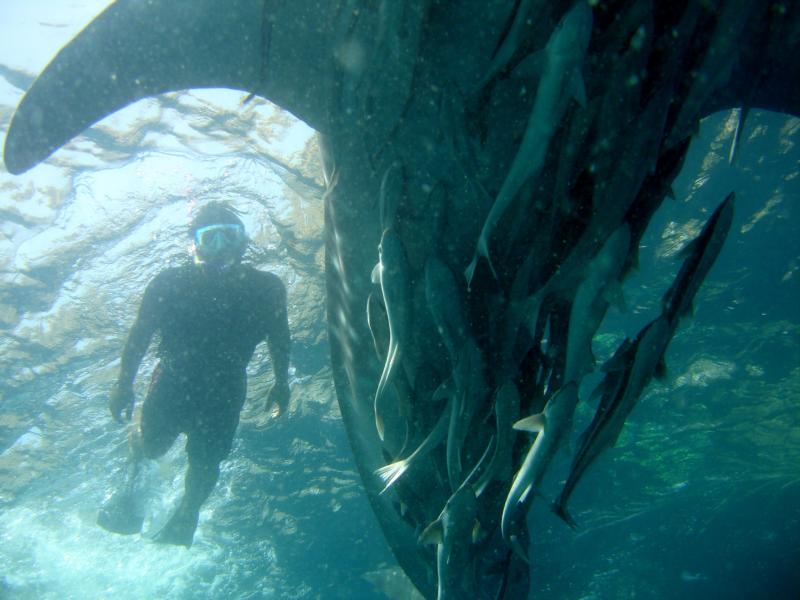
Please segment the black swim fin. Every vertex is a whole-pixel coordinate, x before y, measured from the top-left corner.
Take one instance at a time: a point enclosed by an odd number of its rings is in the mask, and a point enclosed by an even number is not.
[[[182,506],[180,506],[165,525],[151,539],[154,543],[163,544],[179,545],[188,548],[192,546],[195,531],[197,527],[199,518],[199,512],[187,510]]]
[[[98,513],[97,524],[104,529],[111,532],[124,535],[131,535],[141,532],[144,519],[144,512],[135,492],[140,466],[137,460],[133,459],[128,463],[126,479],[122,488],[113,494],[111,498],[105,502]]]
[[[102,528],[114,533],[125,535],[140,533],[143,525],[144,517],[133,495],[127,490],[116,493],[102,506],[98,514],[97,523]]]

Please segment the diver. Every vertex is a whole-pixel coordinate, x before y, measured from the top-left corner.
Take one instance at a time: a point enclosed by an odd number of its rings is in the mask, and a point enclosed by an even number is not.
[[[109,408],[115,421],[131,420],[135,402],[133,381],[153,335],[159,333],[158,359],[138,421],[131,437],[131,453],[125,485],[101,507],[97,524],[110,531],[122,534],[140,533],[144,518],[135,496],[135,483],[142,458],[154,459],[166,453],[180,433],[185,433],[188,463],[183,496],[178,507],[152,541],[191,547],[200,509],[218,481],[220,462],[228,456],[246,395],[247,379],[246,368],[258,344],[266,338],[276,381],[268,394],[266,408],[276,417],[287,409],[289,398],[288,372],[290,343],[285,286],[277,276],[241,263],[248,241],[242,221],[232,209],[222,202],[210,202],[198,210],[189,227],[194,262],[162,271],[147,285],[138,314],[123,349],[119,377],[110,395]]]

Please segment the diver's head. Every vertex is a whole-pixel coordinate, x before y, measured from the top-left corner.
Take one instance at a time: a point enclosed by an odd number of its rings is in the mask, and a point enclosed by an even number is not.
[[[196,263],[217,269],[224,269],[240,262],[248,243],[243,223],[234,210],[222,202],[212,201],[198,209],[189,227],[189,232],[193,242],[193,252]]]

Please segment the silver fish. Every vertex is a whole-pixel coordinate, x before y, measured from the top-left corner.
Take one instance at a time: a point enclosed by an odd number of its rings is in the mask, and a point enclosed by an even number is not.
[[[512,430],[512,426],[519,413],[520,399],[517,387],[512,381],[505,381],[495,391],[493,402],[495,416],[496,434],[495,438],[496,442],[494,451],[490,464],[475,485],[476,496],[480,496],[493,480],[507,481],[510,477],[514,436]]]
[[[515,477],[504,505],[501,522],[502,535],[511,548],[527,560],[527,552],[519,543],[520,534],[513,526],[520,522],[516,512],[528,495],[538,487],[554,455],[567,439],[571,430],[573,414],[578,401],[578,387],[572,380],[559,390],[548,401],[542,414],[526,417],[514,425],[514,429],[537,433],[536,438],[527,453],[523,463]]]
[[[600,404],[591,423],[580,437],[567,480],[553,508],[556,513],[572,526],[576,527],[575,522],[567,512],[566,505],[575,487],[587,469],[605,449],[613,447],[630,413],[636,404],[642,392],[655,374],[663,368],[663,357],[673,332],[666,315],[661,315],[643,328],[632,342],[621,347],[621,351],[611,359],[607,374],[603,383],[604,389]]]
[[[710,217],[700,234],[684,249],[683,254],[687,256],[673,284],[663,298],[664,311],[674,327],[680,318],[692,312],[693,300],[698,290],[717,258],[726,239],[732,223],[735,196],[732,191]]]
[[[626,222],[612,234],[588,268],[586,277],[580,285],[573,301],[569,321],[566,363],[564,373],[564,382],[574,381],[579,383],[584,374],[592,370],[594,361],[591,348],[591,341],[605,314],[612,294],[621,295],[621,285],[619,278],[628,255],[630,240],[630,229]]]
[[[585,1],[579,0],[563,19],[549,40],[545,50],[546,56],[545,70],[540,80],[533,109],[530,115],[525,133],[513,163],[481,230],[473,259],[465,272],[468,284],[472,281],[478,259],[482,257],[486,259],[493,273],[497,276],[489,255],[488,243],[500,218],[504,214],[524,183],[537,174],[543,163],[548,149],[550,140],[570,98],[575,97],[585,104],[585,93],[581,69],[591,33],[592,22],[591,10]]]
[[[390,229],[385,229],[380,245],[380,283],[389,325],[389,341],[383,371],[379,380],[374,399],[375,423],[380,439],[385,437],[380,405],[387,388],[400,368],[404,348],[408,338],[410,319],[410,283],[406,258],[401,239]]]

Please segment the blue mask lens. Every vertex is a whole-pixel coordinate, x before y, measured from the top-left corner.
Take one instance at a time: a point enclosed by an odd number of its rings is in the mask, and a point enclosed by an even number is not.
[[[202,259],[207,260],[238,258],[243,252],[246,241],[243,227],[238,224],[217,224],[200,228],[195,233],[195,242],[198,253]]]

